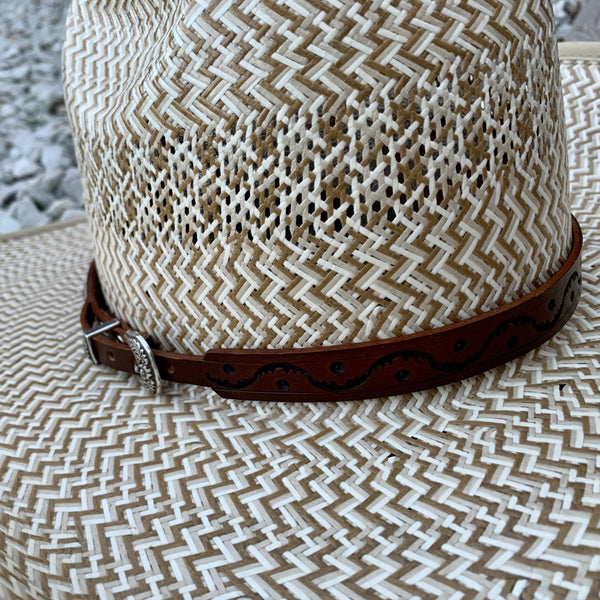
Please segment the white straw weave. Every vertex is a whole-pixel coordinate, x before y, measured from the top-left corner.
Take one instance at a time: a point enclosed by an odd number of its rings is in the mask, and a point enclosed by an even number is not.
[[[573,318],[551,341],[504,366],[456,384],[406,396],[359,402],[312,404],[282,404],[220,400],[212,391],[183,385],[169,387],[166,395],[156,398],[141,389],[135,377],[92,365],[82,352],[78,313],[92,242],[83,224],[0,240],[0,599],[5,600],[405,600],[417,598],[441,600],[583,600],[600,597],[600,274],[600,62],[566,61],[563,66],[574,210],[584,232],[582,300]]]
[[[567,256],[570,234],[564,128],[550,0],[368,0],[245,0],[204,2],[140,0],[117,2],[74,0],[68,22],[64,60],[67,101],[77,145],[101,282],[112,310],[132,326],[151,333],[162,348],[199,354],[212,347],[302,347],[385,338],[456,322],[520,297],[550,277]]]

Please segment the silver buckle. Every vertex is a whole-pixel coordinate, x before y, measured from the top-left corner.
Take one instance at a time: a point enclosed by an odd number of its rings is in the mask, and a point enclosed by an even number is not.
[[[95,366],[100,364],[96,355],[95,354],[91,340],[94,336],[108,331],[119,325],[120,321],[117,319],[113,319],[107,322],[101,323],[84,332],[83,333],[83,345],[85,353]]]
[[[160,394],[162,389],[162,385],[159,371],[155,361],[154,356],[150,347],[142,335],[138,331],[128,330],[125,334],[125,340],[129,346],[134,356],[135,362],[135,371],[144,386],[155,394]]]

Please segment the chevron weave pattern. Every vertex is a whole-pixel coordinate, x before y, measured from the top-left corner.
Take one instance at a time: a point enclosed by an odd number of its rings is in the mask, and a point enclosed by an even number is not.
[[[168,10],[158,0],[74,0],[68,22],[64,63],[67,98],[83,176],[101,281],[113,313],[140,330],[151,332],[162,348],[199,354],[212,347],[301,347],[385,338],[456,322],[520,297],[547,279],[565,259],[570,242],[564,126],[549,0],[364,0],[298,0],[170,1]]]
[[[581,600],[600,597],[600,472],[597,458],[600,440],[600,63],[569,61],[563,64],[574,210],[584,230],[584,292],[576,315],[552,341],[505,366],[457,384],[409,396],[359,402],[291,405],[225,401],[208,391],[188,386],[171,387],[167,395],[156,399],[141,391],[135,378],[90,364],[81,351],[77,317],[87,265],[91,257],[91,239],[84,224],[4,241],[0,246],[0,595],[1,600],[174,600],[185,599],[320,600],[377,599]]]

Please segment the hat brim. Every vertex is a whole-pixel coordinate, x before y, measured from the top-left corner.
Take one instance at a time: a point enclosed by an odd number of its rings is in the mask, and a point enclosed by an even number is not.
[[[134,377],[92,364],[83,354],[78,319],[84,281],[92,254],[87,226],[82,220],[0,237],[0,598],[413,598],[584,598],[598,595],[600,480],[600,229],[600,45],[584,45],[562,61],[571,169],[572,209],[583,229],[583,291],[578,309],[568,324],[546,344],[503,366],[458,383],[409,395],[367,401],[293,404],[224,400],[207,388],[171,384],[160,398],[146,392]]]

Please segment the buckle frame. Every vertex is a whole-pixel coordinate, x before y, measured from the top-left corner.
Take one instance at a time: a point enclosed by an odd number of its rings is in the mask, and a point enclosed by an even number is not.
[[[152,350],[142,334],[131,329],[125,332],[125,341],[129,346],[133,354],[135,362],[135,372],[143,386],[152,392],[156,395],[160,394],[162,390],[162,380]]]
[[[92,338],[97,335],[111,330],[119,325],[120,321],[117,319],[113,319],[103,323],[99,323],[90,329],[83,332],[82,337],[84,352],[93,363],[97,367],[100,363],[94,351],[92,342]]]

